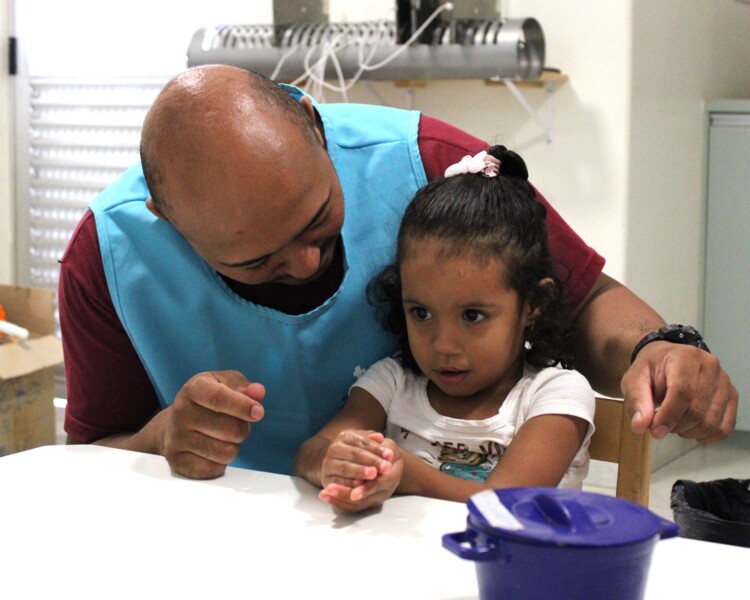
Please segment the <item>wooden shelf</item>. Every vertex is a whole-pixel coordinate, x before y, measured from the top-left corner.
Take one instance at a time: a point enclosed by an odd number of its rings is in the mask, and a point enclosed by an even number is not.
[[[550,71],[545,71],[539,78],[527,80],[521,80],[513,79],[512,81],[516,87],[523,88],[548,88],[552,86],[564,84],[568,81],[568,76],[562,73]],[[459,82],[464,80],[438,80],[420,80],[397,80],[393,82],[395,86],[401,88],[425,88],[432,81],[444,81]],[[501,79],[489,79],[484,81],[487,86],[505,86],[505,82]]]
[[[508,79],[498,79],[485,80],[485,86],[506,87],[540,127],[544,133],[547,144],[552,143],[552,120],[551,97],[556,87],[568,82],[568,75],[555,71],[544,71],[540,77],[532,80]],[[528,102],[521,89],[542,89],[547,95],[547,109],[545,114],[540,114],[538,110]],[[418,88],[425,88],[430,80],[404,80],[393,82],[396,87],[413,89]],[[444,81],[459,82],[466,80],[440,80]]]
[[[566,83],[568,80],[568,76],[562,73],[549,71],[545,71],[539,78],[528,80],[512,80],[516,87],[531,88],[539,88],[548,87],[551,85],[560,85]],[[505,82],[501,79],[493,80],[485,80],[485,84],[491,86],[504,86]]]

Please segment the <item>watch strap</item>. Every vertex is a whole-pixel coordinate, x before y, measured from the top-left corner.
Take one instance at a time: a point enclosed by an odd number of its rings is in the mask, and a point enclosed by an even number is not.
[[[710,351],[702,336],[694,327],[677,324],[670,324],[646,335],[637,343],[631,356],[631,365],[640,351],[648,344],[654,341],[666,341],[672,343],[690,345],[697,347],[710,353]]]

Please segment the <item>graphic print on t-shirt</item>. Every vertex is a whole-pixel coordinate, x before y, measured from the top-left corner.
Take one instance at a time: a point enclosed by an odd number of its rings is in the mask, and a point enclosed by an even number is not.
[[[440,471],[466,480],[484,482],[492,471],[505,451],[504,447],[493,441],[489,441],[485,444],[479,444],[478,451],[469,449],[467,445],[462,443],[442,442],[434,442],[433,446],[441,448],[437,457]]]
[[[492,471],[505,451],[505,447],[494,441],[488,440],[483,443],[475,444],[471,447],[466,443],[446,440],[429,441],[403,427],[401,427],[401,439],[409,442],[402,444],[416,456],[431,466],[447,474],[467,480],[484,482]]]

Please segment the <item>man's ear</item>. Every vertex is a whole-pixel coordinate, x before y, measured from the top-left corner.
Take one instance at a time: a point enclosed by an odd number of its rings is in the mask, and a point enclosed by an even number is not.
[[[302,96],[299,102],[304,111],[313,124],[317,137],[322,146],[326,149],[326,143],[323,134],[318,125],[318,121],[316,109],[315,109],[309,96]]]
[[[168,220],[158,208],[155,203],[150,196],[146,201],[146,207],[152,214],[158,218],[163,220],[168,221]]]

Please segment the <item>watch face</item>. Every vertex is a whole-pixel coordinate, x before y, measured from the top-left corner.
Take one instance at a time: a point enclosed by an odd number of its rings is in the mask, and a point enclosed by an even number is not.
[[[707,345],[703,341],[701,334],[694,328],[690,326],[675,325],[671,325],[661,329],[660,332],[663,336],[664,340],[674,343],[692,345],[708,351]]]

